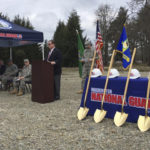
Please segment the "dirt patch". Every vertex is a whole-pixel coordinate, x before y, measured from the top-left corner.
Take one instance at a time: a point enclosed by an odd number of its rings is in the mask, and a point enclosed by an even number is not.
[[[31,101],[31,96],[29,93],[21,97],[13,96],[6,92],[0,91],[0,150],[103,150],[101,149],[110,150],[128,150],[132,149],[139,150],[149,150],[150,146],[150,131],[143,133],[140,132],[137,127],[137,124],[133,123],[127,123],[122,127],[119,128],[115,126],[112,119],[106,119],[101,123],[95,124],[91,115],[82,121],[78,121],[76,116],[80,103],[81,99],[81,95],[75,94],[80,88],[81,84],[81,80],[79,77],[78,70],[76,67],[75,69],[65,68],[63,71],[61,86],[61,100],[50,103],[45,104],[41,104]],[[142,72],[142,76],[147,76],[148,72]],[[121,75],[127,74],[127,72],[121,72]]]

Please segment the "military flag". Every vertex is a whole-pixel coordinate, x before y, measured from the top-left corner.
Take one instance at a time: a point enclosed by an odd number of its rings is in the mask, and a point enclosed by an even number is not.
[[[123,63],[122,64],[124,69],[127,69],[131,62],[131,55],[130,51],[129,44],[127,37],[125,26],[124,25],[123,29],[119,42],[117,46],[117,50],[122,53],[122,59]]]
[[[83,56],[84,52],[84,49],[83,44],[80,37],[79,32],[77,31],[78,45],[78,52],[79,64],[78,62],[79,66],[79,74],[81,78],[82,76],[82,64],[81,60]]]

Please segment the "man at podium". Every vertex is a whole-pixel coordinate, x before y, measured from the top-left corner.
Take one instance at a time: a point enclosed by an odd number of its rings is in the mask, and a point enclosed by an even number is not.
[[[61,69],[62,55],[60,51],[55,46],[55,44],[53,40],[49,40],[51,41],[48,41],[48,46],[50,50],[49,51],[47,58],[46,57],[47,62],[52,63],[50,64],[54,66],[54,98],[55,100],[59,100],[60,98],[60,88],[61,74],[62,70]]]

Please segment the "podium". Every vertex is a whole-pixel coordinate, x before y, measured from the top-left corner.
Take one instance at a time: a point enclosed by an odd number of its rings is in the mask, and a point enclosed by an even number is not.
[[[53,67],[50,63],[42,61],[33,61],[32,64],[32,101],[41,103],[45,103],[52,102],[54,99],[54,82]]]

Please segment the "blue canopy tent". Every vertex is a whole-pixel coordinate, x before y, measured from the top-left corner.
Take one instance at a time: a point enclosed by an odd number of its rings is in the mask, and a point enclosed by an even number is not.
[[[34,30],[28,29],[24,27],[17,25],[11,22],[4,19],[0,18],[0,47],[9,47],[10,49],[10,59],[12,59],[12,47],[15,47],[24,45],[28,45],[36,43],[43,42],[43,34],[44,33],[40,32]]]

